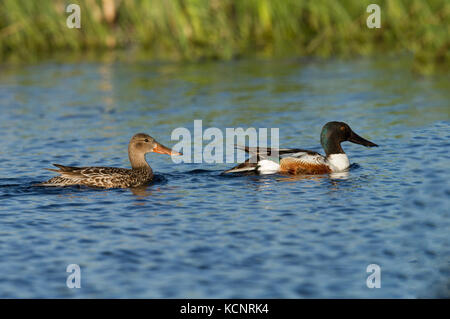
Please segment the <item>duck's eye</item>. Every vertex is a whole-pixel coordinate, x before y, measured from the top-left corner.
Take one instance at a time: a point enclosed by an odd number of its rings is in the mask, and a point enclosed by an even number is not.
[[[345,126],[341,126],[340,129],[340,130],[345,131]]]
[[[149,142],[149,140],[147,139],[145,139],[145,142]]]

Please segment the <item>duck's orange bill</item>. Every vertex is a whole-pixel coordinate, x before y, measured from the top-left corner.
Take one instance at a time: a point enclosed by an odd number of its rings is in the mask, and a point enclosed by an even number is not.
[[[163,145],[156,142],[155,141],[155,145],[152,151],[160,154],[175,155],[182,155],[181,153],[173,151],[172,149],[168,148]]]

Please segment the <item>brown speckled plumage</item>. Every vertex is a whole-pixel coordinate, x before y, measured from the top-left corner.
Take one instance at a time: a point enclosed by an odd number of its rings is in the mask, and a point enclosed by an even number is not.
[[[131,169],[110,167],[75,167],[52,164],[60,169],[47,169],[59,173],[60,175],[38,185],[43,186],[60,186],[81,185],[104,188],[121,188],[136,187],[144,185],[150,182],[153,177],[153,172],[151,168],[145,160],[145,154],[149,152],[154,152],[171,155],[179,155],[179,154],[160,144],[147,134],[139,133],[134,136],[130,141],[128,148],[129,159],[132,167]]]

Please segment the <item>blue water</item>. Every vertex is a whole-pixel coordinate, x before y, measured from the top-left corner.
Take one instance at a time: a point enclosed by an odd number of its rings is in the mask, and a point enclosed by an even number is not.
[[[305,298],[384,297],[389,298],[446,297],[450,296],[449,201],[450,84],[448,76],[421,78],[407,70],[405,59],[331,60],[251,60],[189,64],[155,63],[75,63],[43,62],[32,66],[0,66],[0,297],[63,298],[81,297],[190,298]],[[194,119],[203,119],[203,127],[280,128],[280,146],[305,148],[322,152],[318,138],[322,125],[331,120],[345,121],[359,134],[381,146],[369,149],[350,143],[342,144],[353,165],[347,176],[224,176],[219,173],[233,164],[174,164],[168,156],[149,154],[147,158],[156,174],[155,183],[140,189],[40,188],[31,185],[56,175],[46,170],[53,163],[84,166],[97,165],[128,167],[127,144],[133,133],[146,132],[168,147],[176,144],[169,137],[176,127],[193,128]],[[66,285],[68,264],[78,264],[81,268],[81,289],[69,289]],[[366,268],[370,263],[381,266],[381,288],[368,289]]]

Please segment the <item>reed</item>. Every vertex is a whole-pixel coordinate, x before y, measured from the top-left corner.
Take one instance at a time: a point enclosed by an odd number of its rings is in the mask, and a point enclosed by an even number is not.
[[[369,29],[366,25],[367,13],[366,8],[374,0],[316,0],[312,1],[300,0],[72,0],[42,0],[38,1],[18,0],[1,0],[0,5],[0,60],[32,61],[59,52],[84,53],[88,52],[123,51],[128,56],[148,56],[160,58],[181,60],[228,59],[255,54],[269,56],[288,55],[341,56],[368,55],[383,52],[410,52],[414,57],[414,69],[421,73],[429,73],[448,68],[450,53],[450,2],[446,0],[378,0],[381,10],[381,29]],[[64,9],[70,2],[81,6],[81,29],[69,29],[66,25],[67,14]]]

